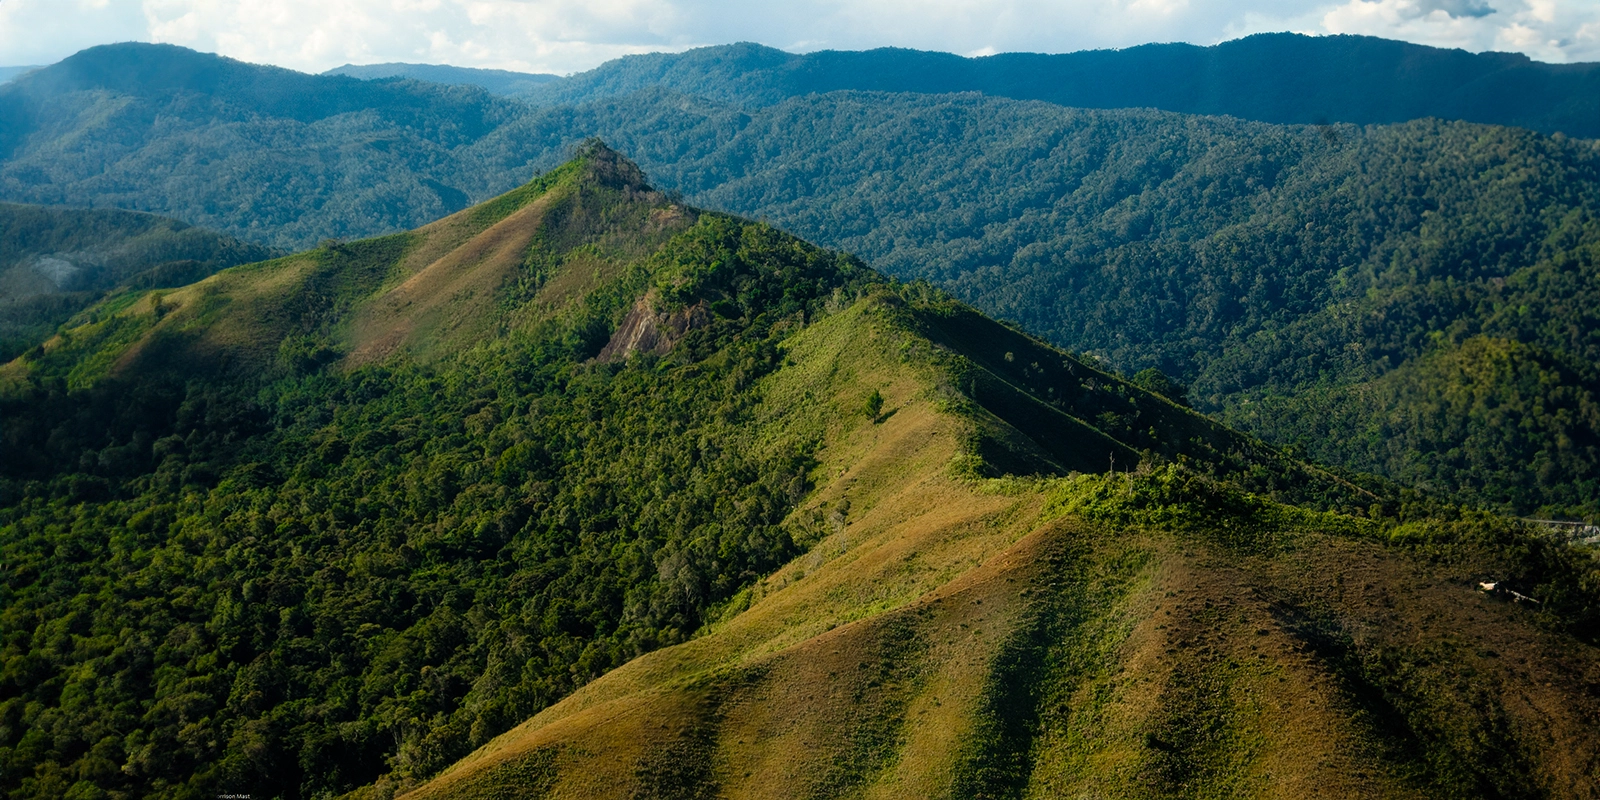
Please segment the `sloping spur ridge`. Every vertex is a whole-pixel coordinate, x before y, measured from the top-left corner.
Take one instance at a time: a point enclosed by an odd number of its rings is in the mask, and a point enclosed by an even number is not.
[[[399,268],[400,275],[408,275],[402,282],[365,304],[352,323],[353,348],[348,360],[354,365],[382,361],[416,339],[419,329],[436,338],[450,337],[487,319],[487,313],[461,313],[461,306],[482,312],[494,299],[495,292],[521,263],[540,229],[552,196],[548,193],[468,239],[458,242],[470,209],[419,230],[427,242],[408,255]]]
[[[1129,484],[1133,475],[978,481],[953,467],[968,458],[972,419],[949,413],[930,377],[889,356],[914,335],[884,327],[858,305],[796,335],[786,355],[797,366],[768,377],[773,404],[806,396],[814,413],[837,419],[821,456],[819,487],[797,513],[829,518],[831,534],[751,591],[749,606],[688,642],[643,656],[599,679],[485,746],[405,798],[842,797],[1417,797],[1497,794],[1461,761],[1514,765],[1530,796],[1600,797],[1600,704],[1593,689],[1600,667],[1595,650],[1536,628],[1520,608],[1494,601],[1382,546],[1309,523],[1285,526],[1245,549],[1218,539],[1062,514],[1060,498],[1078,486]],[[864,373],[884,381],[887,418],[878,423],[851,413]],[[799,389],[795,374],[829,376]],[[1403,674],[1379,686],[1381,669]],[[1428,728],[1444,718],[1459,731]]]

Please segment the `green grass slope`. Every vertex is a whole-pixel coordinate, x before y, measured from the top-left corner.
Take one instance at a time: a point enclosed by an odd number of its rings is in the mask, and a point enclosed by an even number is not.
[[[1026,353],[994,326],[912,293],[871,294],[783,342],[785,367],[764,378],[765,417],[820,433],[813,488],[789,520],[822,528],[810,550],[741,593],[695,639],[636,658],[502,735],[417,789],[385,781],[350,796],[407,798],[732,797],[1588,797],[1600,793],[1596,633],[1600,576],[1593,558],[1502,519],[1406,511],[1386,518],[1382,502],[1356,517],[1281,505],[1175,463],[1148,458],[1131,472],[982,478],[1022,459],[1070,456],[1037,444],[1051,432],[1095,448],[1100,440],[1042,416],[994,431],[1008,404],[968,382],[989,352]],[[1508,579],[1556,606],[1526,607],[1478,592],[1474,580]],[[862,413],[869,386],[890,413]],[[1039,369],[1027,361],[988,380]]]
[[[0,361],[8,361],[47,338],[61,324],[117,287],[163,288],[188,284],[218,270],[271,256],[271,251],[173,220],[132,212],[42,208],[0,203]]]
[[[1466,584],[1471,567],[1440,568],[1328,518],[1270,515],[1271,523],[1233,515],[1232,524],[1252,526],[1250,541],[1231,540],[1208,523],[1185,528],[1117,514],[1093,520],[1067,510],[1086,492],[1102,512],[1168,482],[1159,475],[1086,478],[1021,492],[915,485],[863,510],[824,558],[797,562],[775,576],[773,590],[739,616],[694,641],[635,660],[508,733],[406,797],[1058,797],[1589,797],[1595,794],[1595,648],[1543,630],[1519,607],[1483,597]]]

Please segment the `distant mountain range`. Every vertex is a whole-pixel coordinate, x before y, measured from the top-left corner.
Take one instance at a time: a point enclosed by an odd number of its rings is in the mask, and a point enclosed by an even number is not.
[[[1255,35],[1207,47],[1184,44],[1151,44],[1119,50],[1086,51],[1057,55],[1016,53],[970,58],[949,54],[889,48],[859,52],[827,51],[798,55],[751,43],[695,49],[684,53],[628,56],[526,93],[525,100],[545,105],[568,104],[624,95],[648,87],[661,87],[747,108],[771,105],[787,98],[843,90],[930,93],[972,92],[1086,108],[1152,108],[1192,114],[1223,115],[1276,123],[1388,123],[1431,117],[1516,126],[1583,137],[1600,136],[1600,64],[1551,65],[1508,53],[1470,53],[1363,36],[1314,37],[1287,33]]]
[[[1129,48],[1056,54],[1009,53],[978,57],[894,48],[794,54],[757,44],[745,43],[624,57],[570,77],[411,64],[349,65],[325,72],[363,78],[404,77],[446,84],[469,84],[539,105],[573,105],[659,87],[749,109],[772,105],[792,97],[846,90],[932,94],[967,92],[1086,108],[1150,108],[1290,124],[1389,123],[1431,117],[1516,126],[1583,137],[1600,136],[1600,64],[1547,65],[1514,53],[1472,53],[1363,36],[1308,36],[1288,33],[1255,35],[1207,47],[1184,44],[1152,44]]]
[[[43,68],[39,66],[10,66],[8,67],[0,67],[0,84],[6,83],[14,79],[19,76],[31,71]]]
[[[559,165],[579,142],[597,134],[653,172],[659,187],[853,251],[900,279],[927,279],[988,311],[1130,375],[1152,367],[1184,385],[1194,406],[1330,463],[1372,471],[1501,509],[1582,516],[1600,515],[1600,404],[1597,248],[1600,241],[1600,159],[1592,141],[1510,127],[1428,119],[1378,127],[1338,123],[1298,126],[1143,109],[1097,110],[980,94],[839,91],[783,97],[803,76],[890,73],[799,68],[871,54],[791,55],[744,45],[628,60],[545,86],[586,102],[535,107],[470,86],[303,75],[157,45],[96,47],[0,89],[0,198],[31,203],[127,207],[155,212],[284,249],[417,227]],[[1270,36],[1214,47],[1140,51],[1221,55],[1287,47],[1283,60],[1329,76],[1360,52],[1402,53],[1423,77],[1450,71],[1418,64],[1496,65],[1500,76],[1587,76],[1590,66],[1559,67],[1348,37]],[[1526,89],[1516,102],[1542,97],[1544,117],[1586,107],[1597,95]],[[1244,92],[1229,101],[1269,106],[1272,95]],[[1000,62],[937,56],[955,66]]]
[[[1311,36],[1283,33],[1255,35],[1214,45],[1162,44],[1061,54],[1009,53],[978,57],[895,48],[794,54],[758,44],[743,43],[624,57],[571,76],[410,63],[347,64],[321,74],[362,79],[403,78],[449,85],[469,85],[539,105],[570,105],[660,87],[746,108],[766,107],[791,97],[845,90],[923,93],[972,92],[1086,108],[1149,108],[1292,124],[1389,123],[1429,117],[1515,126],[1588,138],[1600,135],[1600,63],[1548,64],[1514,53],[1471,53],[1364,36]],[[39,67],[0,67],[0,84]]]
[[[494,98],[480,88],[401,81],[366,81],[346,76],[320,76],[249,64],[166,45],[129,44],[92,48],[0,88],[0,198],[50,205],[115,207],[166,214],[272,246],[301,245],[325,238],[347,238],[410,226],[466,207],[469,197],[433,176],[459,180],[447,166],[452,150],[476,141],[526,111],[522,105]]]
[[[346,65],[325,71],[323,75],[342,75],[368,80],[391,78],[411,79],[449,85],[476,85],[496,95],[513,96],[531,93],[542,86],[562,79],[554,74],[525,73],[502,70],[470,68],[440,65],[397,63],[367,65]]]

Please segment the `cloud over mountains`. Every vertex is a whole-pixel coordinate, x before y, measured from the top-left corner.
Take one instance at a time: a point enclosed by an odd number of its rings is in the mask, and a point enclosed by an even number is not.
[[[66,0],[0,0],[0,64],[48,63],[89,45],[128,40],[169,42],[249,60],[315,72],[344,63],[424,62],[560,73],[584,70],[621,55],[737,41],[756,41],[794,51],[898,46],[972,54],[1012,51],[1062,52],[1169,40],[1208,44],[1256,32],[1358,33],[1475,51],[1508,49],[1553,62],[1600,60],[1600,2],[1591,0],[1038,0],[882,0],[870,4],[837,0],[799,0],[783,4],[751,4],[725,0]]]

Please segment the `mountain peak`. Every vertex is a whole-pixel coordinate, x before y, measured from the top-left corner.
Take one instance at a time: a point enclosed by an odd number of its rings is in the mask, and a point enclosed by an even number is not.
[[[178,90],[210,93],[253,73],[268,73],[284,79],[302,74],[278,67],[250,64],[220,55],[202,52],[176,45],[138,42],[124,42],[87,48],[55,64],[25,76],[15,83],[35,91],[61,92],[94,89],[105,89],[138,95],[149,95]]]
[[[695,216],[652,189],[639,166],[596,138],[580,143],[567,163],[515,189],[410,232],[352,242],[331,241],[316,249],[220,273],[207,281],[167,292],[156,304],[124,304],[123,311],[89,317],[115,319],[122,336],[104,340],[100,322],[74,326],[46,346],[40,358],[24,368],[34,374],[46,374],[99,351],[105,370],[80,378],[89,386],[100,376],[169,370],[244,373],[271,369],[282,357],[283,341],[309,335],[323,352],[352,367],[400,357],[423,361],[458,353],[506,331],[537,324],[569,311],[605,282],[619,279],[630,267],[694,221]],[[236,307],[226,318],[212,318],[207,310],[221,296]]]
[[[605,144],[599,137],[584,140],[574,151],[574,161],[583,164],[585,179],[612,189],[645,192],[654,191],[648,182],[647,176],[637,164]]]

